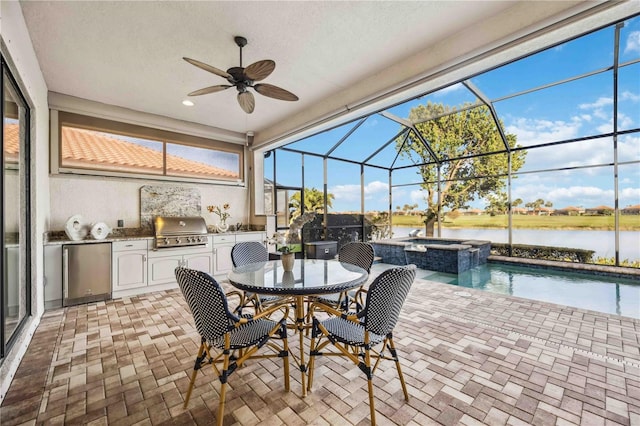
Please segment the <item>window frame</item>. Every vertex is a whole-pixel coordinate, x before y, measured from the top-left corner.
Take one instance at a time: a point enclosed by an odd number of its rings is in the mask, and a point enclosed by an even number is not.
[[[245,147],[239,144],[196,136],[102,118],[74,113],[65,111],[51,110],[50,165],[51,174],[84,175],[182,182],[242,186],[246,186],[245,173]],[[113,171],[87,167],[70,167],[62,165],[62,130],[64,126],[142,139],[161,142],[163,159],[162,174]],[[167,174],[166,149],[166,144],[172,144],[205,149],[238,155],[238,178],[229,178],[185,177]]]

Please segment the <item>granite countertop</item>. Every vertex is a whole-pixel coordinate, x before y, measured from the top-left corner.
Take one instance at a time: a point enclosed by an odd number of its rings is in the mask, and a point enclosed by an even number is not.
[[[156,238],[150,230],[142,228],[115,228],[105,239],[97,240],[90,235],[84,239],[75,241],[69,239],[64,231],[50,231],[45,233],[44,240],[44,245],[77,244],[82,244],[106,242],[126,241],[135,240],[151,240]],[[244,230],[240,231],[231,231],[223,234],[232,234],[266,232],[262,230]],[[210,226],[208,235],[221,235],[221,233],[215,231]]]

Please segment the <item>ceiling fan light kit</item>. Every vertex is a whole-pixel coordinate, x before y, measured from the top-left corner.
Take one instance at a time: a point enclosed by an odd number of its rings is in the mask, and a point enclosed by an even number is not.
[[[198,96],[222,91],[235,86],[238,92],[237,98],[240,106],[246,113],[250,114],[254,111],[255,105],[255,99],[252,93],[247,89],[251,88],[262,95],[280,100],[291,101],[297,101],[299,98],[294,94],[284,89],[274,85],[264,83],[254,84],[256,81],[260,81],[268,77],[274,71],[276,63],[272,60],[264,60],[258,61],[244,68],[242,66],[242,48],[247,45],[247,39],[237,35],[234,39],[237,45],[240,49],[240,65],[237,67],[232,67],[225,71],[194,59],[183,57],[185,61],[197,67],[221,77],[225,78],[230,84],[223,84],[206,87],[189,93],[188,96]]]

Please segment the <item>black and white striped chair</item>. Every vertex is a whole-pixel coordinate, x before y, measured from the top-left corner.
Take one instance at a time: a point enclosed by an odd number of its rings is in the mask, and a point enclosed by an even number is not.
[[[338,261],[347,263],[358,266],[365,269],[369,274],[374,260],[374,250],[372,245],[366,242],[349,242],[341,247],[338,253]],[[347,311],[352,301],[356,301],[356,297],[357,291],[337,293],[317,296],[314,300],[336,308],[340,308]],[[358,311],[362,306],[357,306]],[[359,288],[362,289],[364,285]]]
[[[248,359],[253,357],[260,358],[283,357],[285,390],[289,392],[289,368],[286,320],[290,309],[286,306],[274,307],[256,315],[252,318],[239,317],[233,314],[229,309],[224,291],[213,277],[200,271],[179,267],[174,271],[180,288],[192,312],[196,328],[201,337],[201,342],[185,399],[184,408],[187,407],[198,371],[204,366],[211,364],[215,373],[221,382],[217,418],[217,424],[222,426],[223,420],[227,381],[230,375]],[[274,313],[278,309],[282,310],[282,317],[278,322],[263,318]],[[255,355],[258,350],[265,345],[276,353]],[[282,340],[282,345],[275,345],[270,339],[275,337]],[[222,364],[220,369],[217,364]]]
[[[311,390],[316,357],[323,355],[343,356],[348,358],[362,370],[367,377],[368,383],[371,423],[375,426],[375,414],[372,379],[375,370],[381,360],[394,360],[406,401],[409,397],[393,340],[392,332],[398,320],[401,309],[416,275],[416,265],[405,266],[394,267],[383,272],[374,280],[367,291],[365,305],[357,314],[350,315],[321,304],[312,304],[311,310],[321,310],[334,316],[322,321],[313,316],[312,335],[310,353],[308,390]],[[327,350],[327,345],[333,345],[336,351]],[[380,351],[372,349],[381,343],[382,347]],[[376,362],[372,368],[372,357]],[[383,353],[388,349],[389,355]]]
[[[270,258],[267,250],[263,244],[257,241],[237,242],[232,249],[231,256],[234,267],[241,266],[253,263],[267,262]],[[244,297],[243,305],[239,307],[239,313],[243,307],[245,307],[253,305],[255,312],[259,312],[267,305],[280,301],[281,298],[277,296],[259,295],[254,293],[249,293],[245,292]]]

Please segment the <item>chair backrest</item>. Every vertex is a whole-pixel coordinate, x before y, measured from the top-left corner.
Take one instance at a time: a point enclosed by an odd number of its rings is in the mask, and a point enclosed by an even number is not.
[[[406,266],[394,267],[383,272],[379,275],[369,287],[364,309],[361,314],[364,318],[364,325],[365,329],[376,334],[385,336],[391,332],[397,323],[400,312],[411,286],[415,278],[416,272],[416,265],[408,265]]]
[[[209,341],[222,337],[234,324],[239,319],[229,311],[226,297],[223,290],[215,279],[206,273],[196,270],[179,267],[174,270],[180,288],[191,310],[197,330],[202,337]]]
[[[249,241],[245,242],[240,242],[234,245],[231,252],[232,261],[234,266],[241,266],[252,263],[265,262],[269,260],[269,255],[267,250],[263,244],[257,241]]]
[[[339,261],[358,266],[364,269],[369,273],[374,260],[374,250],[371,244],[364,242],[349,242],[340,248],[338,255]]]

